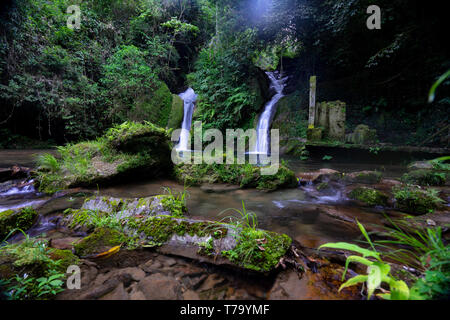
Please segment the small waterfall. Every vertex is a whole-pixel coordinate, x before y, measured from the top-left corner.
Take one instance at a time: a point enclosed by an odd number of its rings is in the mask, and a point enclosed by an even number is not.
[[[176,147],[177,151],[191,151],[188,148],[189,141],[188,140],[192,122],[192,118],[196,100],[197,96],[192,88],[188,88],[184,93],[179,94],[180,98],[184,101],[184,115],[182,127],[182,131],[180,137],[179,143]]]
[[[266,72],[269,78],[271,83],[270,88],[275,90],[276,94],[272,98],[265,106],[265,108],[259,119],[257,130],[257,138],[256,147],[253,153],[256,154],[269,154],[270,142],[270,138],[269,134],[273,117],[275,114],[276,109],[275,107],[279,100],[284,96],[283,91],[287,77],[283,78],[281,76],[278,72]]]

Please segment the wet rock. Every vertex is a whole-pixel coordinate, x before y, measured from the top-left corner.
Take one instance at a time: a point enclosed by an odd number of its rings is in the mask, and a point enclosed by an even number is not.
[[[81,257],[98,254],[107,251],[113,247],[121,245],[125,240],[125,235],[122,233],[116,230],[105,228],[98,228],[90,235],[86,237],[80,241],[74,246],[76,254]]]
[[[125,300],[129,300],[129,297],[124,287],[123,283],[120,283],[114,290],[102,297],[98,300],[118,300],[120,301]]]
[[[444,201],[438,197],[435,191],[423,189],[413,186],[408,186],[400,187],[400,186],[393,189],[395,201],[395,208],[403,212],[421,215],[429,213],[439,208],[445,201]]]
[[[387,206],[388,200],[389,197],[385,194],[375,189],[363,187],[360,187],[355,189],[349,193],[349,198],[359,201],[368,206]]]
[[[373,171],[362,171],[360,172],[356,172],[344,175],[344,181],[350,183],[371,184],[376,184],[381,182],[383,177],[381,172]]]
[[[145,278],[146,274],[145,273],[142,269],[135,267],[131,267],[127,268],[121,269],[114,271],[114,275],[117,276],[119,276],[123,274],[128,274],[130,275],[132,280],[136,281],[140,281]]]
[[[130,300],[137,301],[142,301],[146,300],[146,298],[144,294],[140,291],[136,290],[138,291],[132,291],[129,296]]]
[[[7,210],[0,213],[0,239],[4,239],[15,229],[20,229],[25,231],[32,227],[38,216],[37,212],[31,207],[21,209],[17,210]]]
[[[183,299],[186,300],[201,300],[199,295],[194,291],[190,290],[187,290],[187,291],[183,293]]]
[[[71,250],[73,249],[75,244],[76,244],[83,239],[82,238],[76,237],[66,237],[68,238],[52,239],[50,241],[50,247],[58,249],[67,250]]]
[[[414,184],[424,186],[441,186],[445,185],[447,176],[446,172],[437,172],[430,170],[426,170],[423,169],[419,170],[414,170],[407,173],[403,175],[401,180],[406,183],[410,184]]]
[[[203,184],[200,189],[205,192],[210,193],[224,193],[239,190],[240,188],[241,187],[237,185],[221,184]]]
[[[171,258],[167,258],[166,260],[165,258],[164,264],[165,266],[170,267],[175,266],[173,265],[177,264],[177,261],[175,259]]]
[[[174,279],[161,274],[152,274],[139,282],[138,288],[144,295],[148,300],[179,300],[181,297],[181,288],[180,283],[175,280]]]
[[[90,286],[96,279],[98,275],[98,271],[97,268],[93,267],[83,267],[81,270],[81,287],[84,288]]]
[[[124,274],[115,278],[111,278],[105,281],[103,284],[90,287],[86,292],[76,298],[82,300],[95,300],[100,298],[111,292],[117,288],[121,283],[125,287],[131,283],[131,278],[129,274]]]
[[[142,270],[148,273],[152,273],[159,272],[163,266],[161,262],[157,261],[149,260],[144,264],[141,266],[140,266]]]
[[[338,171],[330,169],[320,169],[319,171],[311,172],[307,172],[301,173],[298,175],[302,183],[302,181],[303,181],[315,183],[325,183],[330,181],[331,180],[338,180],[341,176],[341,175]]]
[[[418,162],[414,162],[408,165],[407,167],[409,171],[426,169],[427,170],[432,170],[433,168],[433,164],[428,161],[416,161]]]
[[[213,289],[220,286],[220,285],[224,284],[225,281],[226,280],[221,277],[215,274],[213,274],[208,276],[199,289],[199,291],[205,291]]]

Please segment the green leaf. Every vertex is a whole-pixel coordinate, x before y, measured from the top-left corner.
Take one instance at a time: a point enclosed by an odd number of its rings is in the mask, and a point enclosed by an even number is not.
[[[368,291],[368,299],[370,299],[376,289],[381,285],[382,277],[382,273],[380,269],[377,265],[370,265],[368,269],[367,289]]]
[[[450,70],[449,70],[444,74],[435,82],[430,90],[429,95],[429,103],[430,103],[434,102],[435,98],[435,92],[438,87],[449,77],[450,77]]]
[[[346,250],[356,252],[362,254],[364,258],[368,257],[372,257],[378,259],[379,259],[380,255],[378,252],[362,248],[354,244],[345,243],[341,242],[342,243],[331,243],[323,245],[319,247],[319,250],[323,248],[328,248]]]
[[[341,285],[340,289],[339,287],[339,292],[343,289],[347,287],[353,286],[357,284],[366,282],[368,278],[368,276],[364,275],[358,275],[353,278],[348,280],[348,281]]]
[[[363,234],[367,241],[375,252],[377,252],[376,251],[375,247],[370,238],[366,230],[362,224],[357,220],[356,221],[358,226],[362,234]]]
[[[346,274],[350,263],[355,262],[363,264],[367,266],[374,264],[374,262],[359,256],[349,256],[346,261],[345,269],[343,274],[342,281],[346,280],[345,279],[345,276]]]
[[[403,281],[394,281],[390,283],[391,295],[392,300],[409,300],[410,294],[409,288],[408,288],[407,284]]]

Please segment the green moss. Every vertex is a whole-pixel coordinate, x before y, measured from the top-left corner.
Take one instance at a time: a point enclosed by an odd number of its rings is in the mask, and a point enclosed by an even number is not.
[[[329,188],[329,186],[328,182],[323,182],[321,183],[315,188],[319,191],[325,190]]]
[[[345,175],[344,176],[344,181],[347,181],[352,183],[371,184],[376,184],[381,182],[383,178],[383,176],[381,172],[375,171],[365,171],[361,172],[358,172]]]
[[[171,212],[172,216],[181,218],[184,217],[185,213],[187,213],[187,209],[184,202],[178,200],[174,197],[169,195],[165,196],[161,196],[159,197],[163,206],[165,210]]]
[[[17,211],[13,210],[9,210],[0,212],[0,239],[4,239],[12,230],[16,229],[20,229],[25,231],[31,228],[36,219],[38,215],[36,211],[32,207],[28,207]]]
[[[387,206],[388,196],[381,192],[377,190],[363,187],[359,188],[357,188],[352,191],[349,195],[350,198],[356,200],[360,201],[370,206]]]
[[[440,186],[445,185],[446,181],[446,173],[441,173],[430,170],[415,170],[403,175],[401,180],[406,183],[421,185],[428,186]]]
[[[321,128],[308,128],[307,133],[307,138],[308,142],[314,142],[321,141],[323,137],[323,129]]]
[[[172,107],[172,94],[167,86],[164,82],[158,82],[156,90],[149,94],[137,99],[135,106],[130,114],[130,118],[135,121],[141,121],[146,120],[156,124],[157,125],[164,128],[167,126]]]
[[[396,201],[396,208],[404,212],[415,214],[426,214],[431,212],[437,209],[444,201],[438,197],[439,191],[432,189],[422,189],[417,187],[411,186],[405,186],[401,187],[394,187],[393,189],[394,197]]]
[[[78,265],[80,262],[79,258],[75,255],[69,250],[62,250],[58,249],[50,248],[48,254],[49,257],[53,260],[58,262],[58,268],[59,272],[64,273],[66,273],[68,267],[72,265]]]
[[[148,122],[140,123],[126,122],[108,130],[104,136],[95,141],[90,141],[58,148],[60,159],[49,168],[48,167],[39,169],[36,174],[36,182],[40,191],[50,194],[67,188],[95,186],[128,177],[133,174],[139,173],[139,177],[149,176],[153,177],[165,172],[171,171],[173,165],[171,159],[171,147],[170,138],[166,130]]]
[[[238,242],[235,248],[231,250],[222,252],[223,256],[228,258],[232,262],[242,267],[259,272],[268,272],[274,269],[280,260],[286,253],[292,241],[287,235],[282,235],[275,233],[261,230],[257,230],[250,228],[244,228],[241,232],[239,236]]]
[[[172,107],[169,119],[167,126],[170,129],[177,129],[181,128],[184,116],[184,103],[182,99],[177,95],[174,94],[173,97],[172,103]]]
[[[113,229],[105,228],[97,228],[93,233],[83,239],[78,243],[74,246],[76,254],[81,257],[99,253],[103,252],[107,250],[112,247],[120,245],[126,242],[127,238],[124,233]]]
[[[298,186],[298,182],[293,171],[289,169],[284,165],[280,165],[278,172],[274,175],[261,175],[261,168],[250,164],[245,164],[241,165],[235,164],[211,164],[191,165],[183,164],[177,166],[175,172],[177,179],[181,182],[185,182],[190,185],[200,185],[204,183],[225,183],[238,185],[242,188],[257,188],[263,190],[274,190],[286,188],[292,188]]]

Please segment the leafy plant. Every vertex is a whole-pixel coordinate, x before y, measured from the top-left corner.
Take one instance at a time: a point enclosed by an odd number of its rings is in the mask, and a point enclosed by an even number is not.
[[[325,161],[330,161],[334,158],[331,156],[327,155],[323,157],[322,160]]]
[[[413,298],[407,285],[404,281],[397,280],[390,274],[391,270],[390,265],[382,261],[380,254],[375,248],[375,247],[363,225],[357,222],[359,228],[369,244],[371,249],[362,248],[354,244],[346,243],[331,243],[323,245],[318,249],[327,248],[345,250],[355,252],[361,255],[361,256],[352,255],[347,258],[345,268],[342,279],[343,282],[350,263],[359,263],[367,266],[367,275],[359,275],[352,278],[340,286],[339,291],[347,287],[353,286],[361,283],[365,283],[367,287],[368,299],[370,299],[376,290],[380,288],[382,283],[388,284],[390,289],[390,293],[377,294],[378,296],[387,300],[407,300]]]

